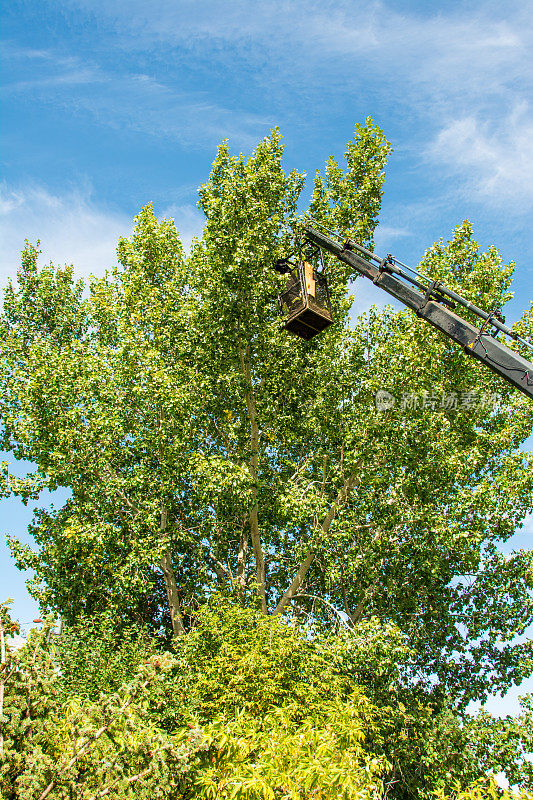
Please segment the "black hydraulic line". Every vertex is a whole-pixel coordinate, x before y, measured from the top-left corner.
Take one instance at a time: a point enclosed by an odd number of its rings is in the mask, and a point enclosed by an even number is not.
[[[385,259],[381,259],[373,253],[352,240],[348,239],[343,246],[347,249],[356,251],[365,255],[368,260],[373,260],[380,265],[380,271],[385,270],[396,274],[420,289],[426,293],[427,287],[414,278],[403,271],[398,265],[399,264],[403,267],[411,272],[418,277],[431,283],[431,279],[428,277],[419,273],[398,261],[391,256],[387,256]]]
[[[477,307],[469,301],[454,292],[442,284],[438,283],[436,284],[438,291],[449,297],[459,304],[468,309],[481,318],[486,321],[490,321],[490,324],[502,332],[524,345],[532,347],[530,343],[520,337],[517,333],[507,326],[496,317]]]
[[[461,305],[485,321],[490,321],[490,324],[523,345],[533,349],[533,345],[520,337],[517,333],[507,326],[493,314],[490,314],[479,308],[469,301],[451,290],[439,281],[433,282],[433,290],[449,298],[455,302]],[[406,280],[417,286],[425,291],[426,287],[399,269],[395,264],[400,264],[418,277],[432,283],[432,279],[403,264],[395,259],[391,259],[386,265],[386,269],[400,275]],[[360,253],[364,254],[367,258],[375,261],[381,264],[381,259],[370,251],[352,240],[347,240],[344,246],[348,249],[356,250]]]
[[[350,250],[351,249],[356,249],[360,253],[366,256],[370,260],[374,260],[381,263],[381,259],[372,252],[353,240],[349,239],[346,242]]]
[[[390,272],[386,270],[392,265],[382,261],[372,253],[358,245],[356,253],[353,242],[349,241],[344,245],[311,227],[306,227],[306,234],[309,240],[347,264],[405,305],[436,328],[461,345],[466,352],[485,364],[493,371],[508,381],[530,398],[533,398],[533,364],[492,336],[459,317],[443,305],[442,295],[466,307],[493,325],[514,338],[518,339],[517,334],[490,315],[470,303],[441,284],[435,283],[432,290],[437,292],[437,296],[423,294],[400,280],[396,275],[400,272],[397,268]],[[382,269],[372,264],[370,258],[382,265]],[[364,258],[361,253],[368,254],[368,258]]]

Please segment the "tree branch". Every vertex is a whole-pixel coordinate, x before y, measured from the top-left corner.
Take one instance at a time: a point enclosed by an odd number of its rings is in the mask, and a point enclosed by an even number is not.
[[[172,565],[172,557],[170,552],[165,552],[160,560],[159,565],[163,573],[167,595],[168,604],[171,617],[173,632],[175,636],[181,636],[186,632],[184,627],[180,609],[180,603],[175,574]]]
[[[362,607],[360,603],[357,607],[355,614],[352,614],[350,610],[348,605],[344,583],[344,569],[341,563],[341,591],[344,608],[346,614],[354,627],[359,620],[361,616],[362,612]]]
[[[145,689],[153,679],[151,675],[147,680],[142,683],[128,698],[118,710],[113,714],[106,724],[102,726],[84,743],[80,746],[66,765],[60,768],[59,774],[64,771],[68,772],[75,763],[107,730],[116,718],[120,716],[133,701],[137,695]],[[38,800],[44,800],[50,793],[56,784],[57,776],[48,785],[41,795],[39,796]]]
[[[224,583],[228,580],[232,580],[233,577],[230,568],[226,566],[219,561],[211,550],[209,546],[201,542],[200,545],[205,549],[207,557],[212,561],[213,569],[220,583]]]
[[[243,522],[241,535],[239,541],[239,546],[237,564],[237,572],[236,577],[238,585],[241,589],[244,589],[246,584],[246,573],[245,575],[246,561],[249,535],[247,527],[248,521],[248,514]]]
[[[314,549],[311,547],[306,557],[300,566],[291,584],[279,602],[274,612],[274,615],[280,614],[299,590],[303,583],[306,577],[310,567],[315,557]],[[323,532],[327,532],[333,520],[338,509],[344,502],[355,484],[356,480],[355,475],[351,475],[346,481],[336,498],[320,527]]]
[[[330,603],[322,597],[299,592],[296,596],[295,599],[302,597],[317,600],[323,603],[335,613],[338,618],[340,622],[346,629],[351,630],[351,629],[342,618],[340,612]]]
[[[325,491],[326,482],[327,474],[327,455],[324,454],[323,459],[323,475],[321,487],[321,494],[323,495]]]
[[[95,800],[99,798],[107,796],[110,792],[121,780],[125,780],[127,785],[130,785],[140,780],[144,777],[147,777],[152,770],[151,766],[141,772],[126,779],[121,776],[116,779],[104,789],[99,791],[91,796],[90,800]]]
[[[252,489],[253,505],[249,515],[250,532],[256,565],[256,580],[258,585],[257,593],[261,600],[261,609],[264,614],[268,613],[265,582],[266,576],[265,564],[263,555],[259,528],[258,509],[258,473],[259,461],[258,457],[259,437],[259,430],[257,421],[255,397],[252,383],[249,353],[249,345],[244,352],[239,348],[242,371],[246,381],[245,397],[250,424],[250,446],[251,454],[248,469],[253,482]]]
[[[114,488],[117,495],[130,510],[133,520],[137,517],[140,511],[139,507],[136,500],[131,498],[117,486],[115,485]],[[108,477],[102,473],[98,473],[101,480],[107,483],[109,482],[109,476],[115,484],[116,484],[118,480],[116,474],[109,463],[105,463],[105,467]]]

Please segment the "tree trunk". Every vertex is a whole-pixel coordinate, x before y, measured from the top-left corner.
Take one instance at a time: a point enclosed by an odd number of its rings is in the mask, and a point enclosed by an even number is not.
[[[180,636],[184,634],[185,630],[180,610],[180,604],[175,575],[172,565],[172,558],[171,553],[167,551],[160,560],[160,564],[164,577],[168,603],[170,613],[173,632],[175,636]],[[160,535],[163,536],[167,529],[169,517],[169,509],[164,505],[161,510],[160,521]],[[162,415],[162,411],[158,412],[158,431]],[[163,457],[162,445],[160,443],[159,447],[161,462]]]
[[[244,589],[246,582],[246,560],[248,545],[248,540],[249,534],[247,524],[248,524],[248,520],[244,523],[239,545],[237,568],[236,578],[239,589]]]
[[[261,599],[261,609],[264,614],[268,613],[268,609],[266,599],[266,586],[265,588],[266,573],[265,564],[262,551],[258,520],[258,503],[256,502],[250,514],[250,526],[253,549],[256,563],[256,579],[258,586],[257,591],[258,595]],[[257,498],[257,486],[253,492]]]
[[[168,602],[172,623],[173,632],[175,636],[180,636],[184,634],[185,630],[180,610],[180,605],[175,576],[172,565],[171,553],[166,552],[160,560],[160,566],[164,576]]]
[[[259,440],[259,430],[257,420],[255,398],[253,389],[249,356],[249,350],[247,347],[245,355],[241,350],[241,365],[246,381],[246,391],[245,395],[250,424],[250,444],[251,454],[248,468],[253,481],[252,492],[254,503],[249,517],[250,533],[256,565],[256,571],[257,593],[261,600],[261,609],[264,614],[268,613],[265,584],[266,576],[266,571],[261,542],[259,527],[258,498],[258,476],[259,460],[258,456]]]

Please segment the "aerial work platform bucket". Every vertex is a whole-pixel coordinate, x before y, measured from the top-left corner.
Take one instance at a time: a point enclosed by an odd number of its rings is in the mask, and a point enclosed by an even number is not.
[[[314,269],[312,265],[306,261],[301,261],[292,269],[286,259],[282,259],[276,263],[275,267],[281,274],[290,273],[286,288],[279,296],[280,309],[284,322],[283,328],[305,340],[309,340],[333,323],[333,318],[326,278],[323,274]]]

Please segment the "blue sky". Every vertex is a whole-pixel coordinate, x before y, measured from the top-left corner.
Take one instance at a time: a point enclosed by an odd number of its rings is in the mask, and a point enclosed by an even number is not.
[[[506,312],[510,322],[528,306],[533,296],[533,240],[529,229],[533,207],[532,2],[374,2],[295,0],[151,0],[20,0],[5,0],[3,16],[2,133],[0,203],[2,237],[0,286],[15,273],[24,238],[41,239],[44,260],[74,263],[80,274],[101,273],[113,263],[117,236],[130,233],[133,215],[150,200],[159,215],[173,216],[186,244],[202,229],[195,189],[206,179],[219,142],[226,137],[232,150],[248,152],[276,124],[285,136],[287,170],[295,167],[312,175],[331,153],[340,157],[356,123],[370,114],[384,129],[394,148],[387,174],[381,222],[376,239],[378,251],[390,251],[406,263],[415,264],[436,238],[449,238],[454,226],[468,217],[482,246],[497,245],[506,260],[516,261],[515,295]],[[22,621],[30,621],[36,612],[5,550],[0,550],[2,592],[16,597],[16,612]],[[12,501],[2,504],[2,530],[21,534],[31,515]],[[358,309],[377,299],[375,289],[358,286]],[[533,528],[530,519],[513,544],[528,546]]]

